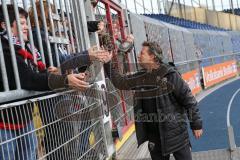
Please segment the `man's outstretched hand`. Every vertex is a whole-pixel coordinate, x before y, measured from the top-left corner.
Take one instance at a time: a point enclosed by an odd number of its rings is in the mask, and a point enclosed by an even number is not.
[[[108,51],[101,48],[99,50],[97,46],[93,46],[95,47],[91,47],[88,51],[89,55],[91,61],[99,61],[105,63],[109,62],[112,58],[112,54],[108,52]]]
[[[70,87],[77,90],[84,91],[88,89],[89,87],[89,83],[87,82],[85,82],[85,75],[86,77],[85,73],[81,73],[77,74],[70,74],[67,76],[68,82],[69,87]]]
[[[193,135],[194,135],[196,139],[200,139],[201,135],[202,137],[203,131],[202,129],[199,130],[193,130]]]

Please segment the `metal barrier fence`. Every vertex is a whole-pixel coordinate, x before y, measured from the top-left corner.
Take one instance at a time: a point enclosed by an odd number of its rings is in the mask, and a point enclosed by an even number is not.
[[[133,119],[132,117],[133,111],[133,107],[132,102],[128,102],[133,100],[130,98],[134,95],[127,91],[122,91],[116,90],[114,86],[112,85],[110,81],[107,80],[106,83],[107,88],[110,93],[108,93],[115,96],[111,97],[117,100],[113,100],[110,98],[108,98],[110,104],[111,103],[118,101],[112,105],[109,106],[109,111],[111,115],[112,124],[113,128],[113,136],[116,140],[118,138],[122,139],[122,131],[127,127],[133,123]],[[119,40],[122,40],[126,37],[125,34],[126,27],[125,29],[124,20],[125,18],[123,14],[123,10],[118,6],[112,2],[108,5],[107,1],[103,0],[97,4],[96,11],[96,19],[101,20],[102,20],[108,23],[107,29],[112,42],[115,44],[115,42]],[[120,71],[121,72],[125,73],[133,70],[134,66],[128,64],[133,61],[134,56],[132,56],[120,55],[116,58],[120,65],[118,66]],[[100,41],[103,41],[104,37],[105,36],[101,36],[99,37]],[[121,64],[124,62],[124,65]]]
[[[176,64],[180,63],[182,65],[178,65],[178,68],[181,73],[185,73],[194,69],[210,66],[216,64],[222,63],[226,61],[234,59],[239,63],[239,50],[237,50],[238,39],[234,36],[234,32],[218,32],[197,30],[181,28],[175,27],[159,21],[153,20],[149,18],[144,18],[142,15],[143,19],[142,21],[145,23],[146,33],[146,38],[151,41],[157,41],[162,48],[164,57],[167,61],[171,61]],[[189,62],[183,64],[180,62]],[[134,19],[134,16],[131,17]]]
[[[0,40],[0,59],[1,63],[0,78],[0,135],[0,160],[17,159],[32,160],[36,159],[49,160],[58,160],[97,159],[104,159],[109,156],[108,145],[111,137],[105,137],[109,135],[107,128],[109,129],[106,118],[103,99],[98,91],[90,90],[85,93],[73,91],[60,92],[56,93],[51,91],[45,92],[26,91],[22,88],[18,71],[19,67],[16,58],[16,44],[22,48],[31,50],[35,65],[37,64],[39,56],[46,67],[52,66],[59,67],[64,60],[72,53],[78,53],[85,50],[90,47],[85,6],[92,3],[90,1],[66,0],[47,0],[43,1],[27,0],[14,0],[10,2],[1,1],[1,24],[4,22],[6,27],[1,26],[1,37],[8,39],[9,51],[10,58],[12,62],[12,70],[14,74],[10,76],[7,69],[11,66],[5,64],[6,60],[5,46]],[[22,25],[20,9],[18,6],[23,7],[29,14],[27,21],[27,27]],[[13,36],[11,20],[16,15],[16,23],[19,33]],[[7,4],[13,4],[14,10],[13,15],[7,8]],[[18,100],[20,99],[32,97],[32,95],[39,98],[24,101]],[[25,39],[23,29],[26,29],[28,33],[28,40]],[[15,82],[15,87],[8,82],[12,80]],[[102,80],[101,76],[97,81]],[[11,103],[11,101],[18,101],[18,102]],[[52,94],[48,96],[43,96],[47,94]],[[92,76],[96,77],[93,72]],[[16,40],[14,44],[12,40]],[[38,70],[39,74],[42,73]]]
[[[121,141],[121,139],[123,135],[123,131],[122,133],[123,128],[128,126],[132,124],[134,120],[133,111],[133,93],[130,91],[121,91],[115,88],[109,80],[107,80],[106,83],[108,89],[108,93],[109,95],[108,100],[109,112],[111,113],[111,117],[113,125],[113,137],[115,138],[119,138]],[[121,94],[124,94],[124,102],[121,98]],[[124,104],[124,105],[121,104],[125,103]]]
[[[39,56],[46,67],[52,66],[59,67],[63,61],[63,59],[67,57],[72,53],[78,53],[85,50],[90,47],[90,41],[87,26],[87,20],[90,16],[86,16],[87,12],[93,15],[93,9],[90,1],[68,0],[42,0],[38,1],[32,0],[16,0],[9,2],[1,0],[3,16],[2,22],[5,22],[6,28],[2,29],[8,33],[4,35],[7,38],[9,43],[14,76],[9,77],[7,69],[8,66],[4,64],[5,54],[3,51],[4,47],[0,45],[0,58],[1,62],[0,83],[0,103],[4,104],[9,101],[16,100],[33,96],[40,96],[43,94],[53,94],[49,98],[24,105],[20,105],[21,102],[16,103],[16,107],[10,111],[6,110],[7,119],[18,113],[18,107],[21,114],[16,116],[14,123],[17,123],[20,117],[24,119],[25,115],[31,115],[31,107],[36,115],[40,113],[40,118],[34,120],[38,123],[43,123],[43,126],[32,131],[33,126],[27,126],[28,130],[24,133],[25,130],[17,135],[15,139],[3,140],[1,146],[8,143],[13,143],[20,141],[26,137],[34,137],[35,131],[44,137],[42,144],[38,143],[40,150],[38,153],[39,159],[96,159],[94,156],[101,159],[109,156],[109,145],[112,137],[107,134],[111,133],[111,124],[108,116],[93,122],[74,123],[65,121],[74,117],[75,112],[71,113],[68,117],[58,117],[65,112],[64,105],[66,108],[73,99],[75,104],[78,98],[82,97],[80,93],[74,97],[69,96],[69,99],[63,99],[68,97],[68,93],[64,96],[60,95],[56,95],[51,92],[45,92],[25,91],[21,85],[16,58],[15,44],[12,42],[12,38],[19,37],[17,43],[24,49],[30,48],[35,64],[39,60],[35,55]],[[113,34],[114,28],[111,21],[117,22],[119,29],[118,36],[124,37],[124,27],[123,13],[121,7],[112,2],[101,0],[107,9],[107,17],[105,23],[110,23],[109,28],[109,32]],[[13,4],[14,8],[14,16],[15,14],[19,34],[13,35],[9,18],[9,8],[7,11],[7,3]],[[21,17],[19,5],[25,9],[29,14],[27,21],[28,33],[28,39],[27,43],[24,39],[23,27],[19,17]],[[94,66],[91,76],[97,77],[100,82],[104,76],[94,75],[104,73],[96,73]],[[29,146],[34,150],[36,140],[32,138]],[[97,140],[96,144],[88,145],[88,138]],[[12,78],[15,82],[16,87],[12,87],[9,82]],[[64,109],[59,111],[51,108],[55,105]],[[87,105],[86,100],[82,99],[87,108],[92,108],[91,104]],[[25,157],[31,159],[36,154],[34,153]],[[7,159],[14,153],[7,153]],[[7,144],[7,151],[12,152],[9,148]],[[112,12],[116,16],[110,17]],[[92,110],[85,110],[90,114]],[[24,156],[19,153],[15,156]],[[4,120],[2,125],[7,124]],[[21,145],[23,146],[29,142],[26,142]],[[56,103],[59,101],[65,101],[61,103]],[[102,152],[107,148],[108,151]],[[100,131],[105,133],[101,135]],[[109,138],[103,140],[104,137]],[[15,151],[19,152],[19,148]]]
[[[112,137],[107,134],[111,133],[111,126],[109,116],[104,116],[93,122],[72,122],[72,118],[76,118],[75,114],[81,113],[85,110],[83,118],[87,114],[91,114],[91,104],[87,104],[85,99],[81,99],[81,92],[76,95],[72,94],[60,95],[49,92],[44,92],[27,91],[21,86],[16,55],[15,45],[11,40],[17,37],[19,38],[18,44],[24,49],[30,48],[35,64],[41,56],[41,60],[47,67],[52,66],[59,67],[65,57],[68,57],[71,53],[80,52],[90,47],[90,43],[87,26],[87,18],[86,13],[94,14],[90,1],[66,0],[49,0],[43,1],[27,0],[15,0],[8,3],[13,4],[14,8],[14,13],[10,16],[7,6],[7,2],[3,0],[1,1],[3,13],[3,18],[0,22],[5,22],[7,28],[2,28],[3,34],[6,32],[4,36],[8,39],[13,67],[14,76],[10,77],[7,70],[10,65],[5,65],[6,58],[3,49],[5,45],[0,47],[1,72],[0,73],[0,104],[4,104],[11,101],[16,101],[23,98],[28,98],[32,96],[37,96],[41,97],[42,94],[54,94],[46,97],[41,100],[29,100],[34,102],[28,102],[25,104],[17,103],[6,105],[1,105],[1,107],[7,107],[8,109],[1,109],[1,115],[3,128],[1,131],[6,132],[5,128],[9,123],[10,127],[20,127],[13,131],[14,136],[6,137],[7,133],[2,134],[7,138],[1,140],[1,145],[4,159],[9,159],[24,156],[23,159],[33,159],[37,153],[39,159],[103,159],[110,155],[109,146]],[[124,28],[123,13],[120,7],[113,3],[109,6],[109,1],[103,1],[108,8],[108,14],[107,21],[111,23],[110,13],[117,13],[116,21],[121,27],[119,32],[120,36],[124,37]],[[28,33],[28,39],[26,43],[22,30],[23,29],[20,12],[19,3],[29,14],[27,21]],[[12,116],[17,118],[13,120],[14,123],[21,123],[22,119],[27,121],[32,119],[32,111],[35,114],[34,119],[41,126],[36,128],[31,122],[28,126],[10,126]],[[12,29],[12,24],[9,20],[13,15],[16,16],[16,24],[18,28],[19,34],[13,36]],[[83,111],[77,109],[71,108],[71,103],[79,103],[82,100],[85,107]],[[65,110],[64,106],[67,106],[74,110],[68,115],[61,115]],[[30,146],[27,150],[33,153],[21,153],[21,149],[25,146]],[[41,142],[37,143],[34,137],[38,133]],[[12,78],[15,82],[15,89],[9,82]],[[93,71],[92,77],[99,76]],[[94,140],[97,142],[90,145],[88,144]],[[34,150],[38,144],[38,153]],[[110,30],[113,34],[113,29],[111,25]],[[6,122],[10,116],[10,123]],[[15,142],[22,144],[15,146]],[[98,77],[100,81],[104,77]],[[108,139],[103,140],[106,135]],[[3,119],[3,115],[8,116]]]
[[[23,49],[29,49],[36,65],[40,59],[47,67],[52,66],[59,67],[62,62],[72,53],[78,53],[89,47],[89,42],[86,24],[87,24],[87,21],[83,14],[85,12],[84,3],[76,0],[47,0],[43,1],[29,0],[14,0],[8,3],[4,0],[1,0],[1,12],[2,17],[0,21],[5,23],[5,27],[1,26],[1,32],[8,40],[11,56],[14,77],[9,77],[8,71],[9,67],[5,66],[3,49],[2,42],[0,45],[0,58],[1,62],[0,81],[0,101],[3,102],[14,100],[30,96],[40,94],[37,92],[31,92],[23,91],[20,82],[18,68],[16,58],[16,49],[13,42],[18,43]],[[28,35],[28,40],[23,40],[24,36],[22,31],[23,27],[20,20],[19,6],[23,7],[29,14],[27,19]],[[11,31],[12,24],[10,24],[9,17],[16,17],[17,28],[20,32],[17,34]],[[14,8],[14,13],[10,16],[7,7],[8,4],[13,4]],[[13,79],[16,87],[12,87],[9,79]],[[13,96],[4,96],[7,95],[15,95]],[[14,38],[13,41],[10,39]]]
[[[35,159],[35,155],[39,159],[63,160],[92,159],[96,160],[105,159],[107,155],[106,150],[104,135],[102,101],[102,96],[97,90],[91,89],[84,93],[75,91],[70,91],[54,94],[52,95],[4,105],[1,106],[1,121],[2,119],[1,127],[7,128],[9,129],[1,129],[0,152],[0,159],[4,160],[21,159]],[[25,126],[7,126],[12,120],[16,124],[24,122]]]

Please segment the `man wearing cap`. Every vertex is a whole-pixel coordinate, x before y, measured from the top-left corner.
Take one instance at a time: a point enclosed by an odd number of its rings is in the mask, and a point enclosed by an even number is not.
[[[198,104],[196,100],[188,86],[173,66],[163,63],[162,51],[158,44],[154,42],[149,42],[147,41],[142,44],[142,50],[138,57],[139,63],[143,69],[132,75],[127,75],[127,76],[119,74],[114,64],[109,62],[105,67],[106,72],[112,81],[115,87],[121,90],[135,90],[134,99],[134,110],[136,133],[137,140],[138,142],[138,146],[149,140],[148,147],[152,160],[169,160],[171,154],[173,154],[176,160],[192,160],[191,156],[190,143],[187,126],[187,116],[190,123],[190,126],[196,139],[199,139],[203,133],[202,128],[202,122],[198,108],[197,109]]]

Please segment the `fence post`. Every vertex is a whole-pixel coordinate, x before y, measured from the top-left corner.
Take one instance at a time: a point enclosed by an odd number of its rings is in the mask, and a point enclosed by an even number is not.
[[[9,46],[10,46],[11,58],[13,66],[14,76],[16,82],[16,86],[18,90],[22,88],[21,87],[19,75],[17,64],[16,56],[14,47],[11,39],[12,35],[10,22],[9,21],[9,17],[6,1],[4,0],[2,0],[2,8],[5,20],[7,31]]]
[[[101,106],[102,108],[103,114],[101,118],[100,117],[100,122],[102,127],[103,137],[105,149],[106,152],[108,157],[111,157],[115,152],[114,143],[111,137],[107,136],[112,134],[111,132],[111,128],[110,124],[112,123],[111,120],[109,113],[105,113],[110,111],[107,110],[107,103],[106,105],[104,101],[106,101],[106,97],[103,97],[101,102],[102,102]],[[102,93],[103,95],[99,95],[101,96],[105,96],[104,94],[106,94],[106,85],[104,73],[103,66],[102,64],[98,62],[94,62],[91,68],[90,69],[92,73],[93,71],[95,75],[97,80],[97,91]],[[93,21],[96,20],[92,6],[90,2],[91,1],[86,1],[84,5],[85,5],[85,9],[84,11],[87,17],[86,22],[89,20]],[[99,45],[99,41],[97,33],[91,33],[89,36],[88,46],[96,45],[100,46]]]
[[[229,148],[231,159],[232,160],[236,160],[235,156],[236,146],[234,135],[234,133],[233,128],[230,122],[230,113],[233,101],[238,93],[240,92],[240,89],[238,89],[233,95],[228,105],[227,114],[227,120],[228,134]]]

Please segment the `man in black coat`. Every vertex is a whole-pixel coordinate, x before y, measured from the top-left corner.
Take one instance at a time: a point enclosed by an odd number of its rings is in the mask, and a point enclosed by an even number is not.
[[[148,145],[151,157],[154,160],[168,160],[172,152],[176,160],[191,160],[190,142],[187,127],[187,116],[194,135],[198,140],[203,133],[202,128],[202,122],[198,108],[197,109],[198,104],[190,89],[175,68],[162,62],[162,50],[155,42],[143,42],[141,52],[138,57],[139,63],[143,70],[131,75],[126,76],[119,74],[116,70],[116,66],[112,63],[105,66],[106,71],[116,88],[123,90],[135,90],[134,101],[134,109],[136,133],[138,143],[138,147],[146,141],[150,141]]]

